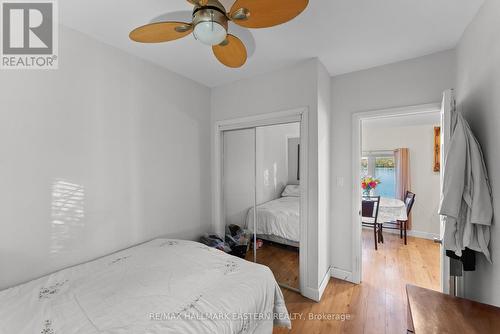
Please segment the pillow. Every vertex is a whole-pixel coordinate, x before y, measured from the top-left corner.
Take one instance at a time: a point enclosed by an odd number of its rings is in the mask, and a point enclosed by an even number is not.
[[[283,191],[281,195],[283,197],[300,197],[300,186],[298,185],[287,185]]]

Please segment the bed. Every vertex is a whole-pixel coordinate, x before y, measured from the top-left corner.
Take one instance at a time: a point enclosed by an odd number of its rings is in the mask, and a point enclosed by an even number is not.
[[[165,239],[157,239],[90,262],[69,268],[41,278],[0,292],[0,334],[24,334],[121,333],[272,333],[273,325],[290,327],[290,322],[282,293],[269,268],[234,257],[196,242]]]
[[[299,212],[300,202],[300,198],[296,196],[284,196],[277,199],[261,204],[256,207],[256,214],[257,220],[256,233],[258,238],[275,242],[295,247],[299,247],[300,235],[300,216]],[[254,214],[253,209],[249,209],[246,218],[246,228],[252,233],[254,229]]]

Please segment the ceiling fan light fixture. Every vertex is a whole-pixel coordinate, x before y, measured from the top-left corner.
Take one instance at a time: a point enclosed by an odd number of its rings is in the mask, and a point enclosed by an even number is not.
[[[216,45],[222,43],[226,39],[227,33],[226,29],[220,24],[216,22],[212,21],[204,21],[206,22],[201,22],[196,25],[193,32],[196,39],[205,44],[210,45]]]
[[[224,11],[215,6],[209,6],[196,8],[193,14],[193,21],[194,29],[193,33],[195,38],[201,42],[208,45],[218,45],[226,39],[228,26],[228,20]]]

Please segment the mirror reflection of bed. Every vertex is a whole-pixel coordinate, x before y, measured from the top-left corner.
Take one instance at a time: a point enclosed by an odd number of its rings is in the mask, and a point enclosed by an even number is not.
[[[300,123],[283,124],[228,131],[224,133],[224,208],[226,225],[234,224],[239,226],[250,235],[250,242],[245,258],[267,266],[271,269],[276,279],[283,287],[299,290],[300,209]]]
[[[299,230],[300,226],[299,207],[299,185],[287,185],[279,198],[257,205],[256,212],[256,249],[257,257],[256,262],[270,267],[279,283],[297,289],[299,288]],[[246,227],[253,232],[254,214],[253,209],[249,209],[246,221]],[[247,255],[247,259],[253,257],[252,248]]]

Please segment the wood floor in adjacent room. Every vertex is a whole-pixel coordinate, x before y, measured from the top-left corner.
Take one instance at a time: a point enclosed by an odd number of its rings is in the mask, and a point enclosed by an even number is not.
[[[307,318],[308,314],[348,314],[351,319],[346,321],[316,320],[292,320],[292,331],[276,327],[273,333],[277,334],[286,333],[372,333],[376,334],[387,333],[406,333],[406,314],[407,316],[405,285],[409,283],[435,290],[439,290],[439,247],[430,240],[409,237],[406,247],[396,234],[384,233],[385,243],[380,245],[378,251],[374,251],[373,234],[369,231],[363,230],[363,275],[362,284],[358,285],[331,278],[320,303],[313,302],[292,291],[283,289],[288,311],[292,313],[301,313]]]

